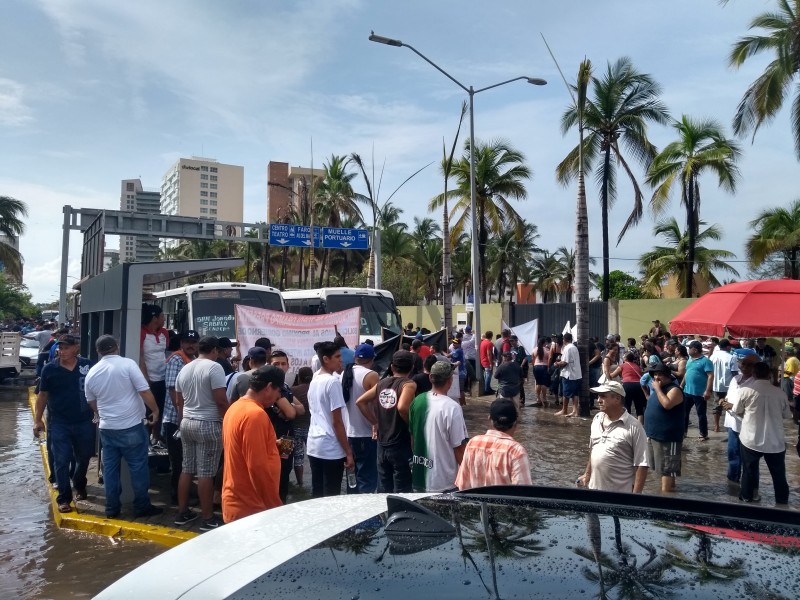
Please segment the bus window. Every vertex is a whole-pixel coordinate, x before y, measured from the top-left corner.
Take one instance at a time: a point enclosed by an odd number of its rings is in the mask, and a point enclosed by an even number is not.
[[[212,289],[195,291],[192,295],[192,314],[195,330],[202,336],[209,335],[217,337],[228,337],[235,340],[234,305],[238,304],[278,311],[282,311],[283,307],[280,294],[244,288],[234,289]]]

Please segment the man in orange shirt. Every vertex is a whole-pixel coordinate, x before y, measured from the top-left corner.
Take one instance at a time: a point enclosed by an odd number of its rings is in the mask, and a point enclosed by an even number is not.
[[[262,366],[250,375],[249,388],[243,397],[231,404],[224,417],[223,424],[224,470],[222,493],[223,520],[227,523],[272,508],[282,505],[279,495],[281,463],[274,429],[265,410],[280,399],[285,377],[283,370],[273,366]]]

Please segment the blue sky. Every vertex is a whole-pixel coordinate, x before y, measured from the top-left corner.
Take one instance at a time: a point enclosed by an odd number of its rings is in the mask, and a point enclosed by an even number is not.
[[[212,1],[5,0],[0,35],[0,193],[26,201],[31,213],[20,247],[25,257],[25,281],[38,302],[57,298],[63,205],[118,208],[120,179],[140,177],[146,187],[158,187],[165,171],[179,157],[202,155],[245,167],[245,220],[266,219],[266,165],[271,159],[307,166],[311,161],[311,139],[315,167],[332,154],[357,153],[385,167],[383,199],[413,171],[441,157],[442,139],[452,140],[464,92],[408,50],[369,43],[369,30],[410,43],[464,83],[478,88],[524,74],[549,80],[544,88],[517,82],[476,96],[475,125],[478,140],[505,138],[524,153],[534,174],[517,212],[539,226],[541,248],[574,245],[575,189],[557,185],[553,170],[577,140],[560,134],[560,116],[570,100],[539,34],[547,38],[568,78],[574,77],[580,60],[588,56],[599,71],[610,60],[629,55],[640,70],[652,74],[664,88],[663,99],[674,116],[716,117],[728,128],[741,95],[767,62],[759,56],[737,72],[727,66],[728,51],[753,16],[775,5],[769,0],[737,0],[722,8],[716,0],[499,1],[491,3],[468,0],[384,2],[361,0],[251,0]],[[797,197],[800,167],[793,154],[787,109],[754,140],[742,140],[741,180],[735,196],[718,190],[712,177],[701,180],[701,218],[724,228],[722,244],[743,260],[749,222],[763,208],[787,203]],[[427,201],[442,190],[442,179],[432,165],[394,197],[410,224],[415,216],[427,216]],[[652,246],[653,217],[649,214],[611,253],[613,268],[636,273],[635,258]],[[588,182],[591,256],[601,256],[597,185]],[[619,197],[610,219],[614,241],[632,202],[630,188],[620,178]],[[674,138],[670,128],[652,127],[650,138],[660,148]],[[70,275],[78,275],[80,237],[73,233]],[[684,220],[675,197],[667,212]]]

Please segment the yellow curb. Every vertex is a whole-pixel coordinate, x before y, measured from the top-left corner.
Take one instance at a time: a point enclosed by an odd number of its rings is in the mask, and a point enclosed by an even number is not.
[[[50,498],[53,517],[56,526],[115,538],[154,542],[169,547],[173,547],[193,538],[200,534],[194,532],[118,519],[113,519],[77,512],[73,505],[73,512],[61,513],[58,509],[56,492],[47,482],[46,484]],[[39,444],[40,454],[42,459],[45,481],[48,482],[50,474],[45,444]],[[33,386],[29,390],[28,398],[30,409],[34,414],[36,397]]]

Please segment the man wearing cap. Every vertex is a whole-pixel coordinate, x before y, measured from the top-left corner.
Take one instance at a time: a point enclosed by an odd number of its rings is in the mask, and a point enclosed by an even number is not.
[[[412,489],[417,492],[440,492],[454,488],[459,465],[462,459],[468,436],[461,406],[452,400],[447,394],[454,377],[455,366],[447,361],[438,361],[431,367],[430,374],[432,390],[415,397],[410,408],[408,426],[412,441]]]
[[[216,362],[218,341],[214,336],[203,336],[198,343],[199,355],[197,359],[184,366],[176,379],[177,407],[180,424],[180,434],[183,446],[183,463],[178,489],[178,514],[174,522],[178,525],[184,525],[196,519],[198,515],[187,507],[193,477],[197,475],[197,486],[202,518],[201,531],[217,529],[223,523],[213,514],[214,478],[218,470],[222,452],[222,420],[228,404],[225,392],[226,380],[222,367]]]
[[[218,340],[219,345],[217,362],[222,366],[226,376],[234,372],[235,369],[231,363],[231,358],[233,350],[235,344],[227,337],[220,337]]]
[[[85,380],[85,391],[88,403],[97,415],[102,446],[103,477],[106,496],[105,513],[107,518],[117,518],[121,510],[121,487],[120,470],[123,457],[128,466],[134,497],[133,502],[135,517],[147,517],[161,514],[163,509],[152,505],[148,492],[150,480],[148,459],[149,441],[148,432],[144,424],[146,406],[152,412],[146,422],[151,425],[159,420],[159,410],[149,385],[136,362],[120,355],[117,340],[108,334],[98,337],[95,345],[100,361],[89,370]]]
[[[687,347],[689,359],[686,365],[686,372],[681,386],[684,392],[685,416],[684,433],[688,432],[689,422],[692,408],[694,405],[698,418],[698,426],[700,433],[700,440],[708,441],[707,403],[711,397],[714,375],[714,364],[702,353],[702,343],[697,340],[692,340]]]
[[[452,349],[448,355],[450,361],[456,369],[456,373],[459,385],[459,403],[463,406],[465,403],[465,392],[467,376],[466,361],[461,345],[462,345],[461,339],[455,337],[452,341]]]
[[[741,392],[752,386],[755,380],[753,376],[753,367],[759,362],[758,357],[753,355],[743,358],[739,365],[739,373],[731,380],[726,397],[721,404],[724,411],[724,425],[728,433],[727,456],[728,461],[727,478],[732,484],[739,484],[742,473],[742,467],[739,436],[742,424],[742,419],[736,413],[737,402]],[[754,497],[758,497],[758,471],[756,471],[754,486]]]
[[[628,413],[624,406],[625,390],[621,382],[609,381],[590,390],[598,395],[597,403],[599,411],[592,421],[590,437],[590,457],[584,474],[580,476],[576,482],[577,486],[596,490],[641,493],[647,476],[648,465],[646,433],[638,420]]]
[[[391,364],[392,375],[381,380],[357,399],[357,405],[366,419],[377,428],[378,450],[378,471],[380,482],[380,491],[384,493],[412,492],[410,461],[412,456],[408,422],[410,406],[416,394],[416,385],[410,378],[414,362],[412,352],[400,350],[394,353]]]
[[[572,336],[570,332],[563,334],[564,347],[563,346],[561,359],[554,364],[562,370],[560,374],[562,389],[563,407],[561,411],[553,413],[558,416],[575,417],[579,416],[579,412],[578,407],[582,376],[579,351],[573,342]],[[570,400],[572,398],[572,411],[568,413]]]
[[[674,380],[670,368],[662,363],[658,363],[650,368],[649,373],[652,379],[650,383],[651,391],[645,412],[645,427],[648,449],[647,464],[661,476],[661,492],[673,492],[675,488],[675,478],[681,474],[681,451],[684,434],[684,419],[683,392]]]
[[[268,364],[269,360],[269,354],[263,347],[255,346],[248,350],[244,362],[248,365],[248,370],[243,373],[233,376],[227,387],[226,395],[229,402],[234,402],[239,398],[244,396],[249,386],[249,377],[255,370]]]
[[[374,362],[374,346],[367,344],[360,344],[354,350],[354,364],[352,368],[352,381],[348,396],[345,398],[348,416],[347,435],[354,457],[356,473],[356,492],[361,493],[375,493],[378,488],[377,449],[377,430],[363,415],[356,402],[359,397],[377,384],[380,378],[377,372],[372,369]]]
[[[182,443],[178,432],[180,423],[177,407],[177,393],[175,389],[175,383],[182,368],[197,357],[198,351],[199,334],[193,330],[189,330],[180,335],[180,349],[170,355],[166,362],[165,381],[167,392],[162,419],[162,437],[166,442],[171,471],[171,504],[178,505],[178,484],[182,470],[183,452]]]
[[[222,502],[223,520],[227,523],[283,504],[279,494],[279,484],[281,473],[281,460],[277,445],[277,437],[266,411],[281,398],[286,374],[275,366],[262,366],[248,374],[249,385],[245,394],[234,403],[226,413],[223,420],[224,466],[222,490]]]
[[[472,384],[476,378],[476,366],[475,362],[477,358],[477,350],[476,337],[473,333],[471,326],[467,325],[464,329],[464,333],[461,339],[461,345],[466,361],[467,377],[466,388],[471,391]]]
[[[57,504],[60,512],[70,512],[73,498],[71,478],[75,488],[75,499],[86,500],[87,470],[95,448],[95,427],[92,421],[94,414],[86,401],[84,381],[92,363],[79,355],[80,346],[78,338],[69,334],[59,336],[59,356],[42,369],[34,416],[34,434],[36,438],[44,429],[43,414],[46,406],[48,410],[47,436],[51,445],[56,483],[58,487]],[[75,460],[74,472],[70,476],[70,462]]]
[[[511,352],[504,352],[502,355],[502,362],[497,368],[495,374],[498,386],[498,396],[508,398],[518,402],[522,379],[522,371],[519,365],[513,360],[513,356]]]
[[[719,424],[722,413],[721,401],[725,398],[729,386],[732,379],[738,372],[737,359],[730,351],[731,345],[728,339],[723,338],[719,342],[718,346],[715,352],[711,355],[710,359],[713,364],[714,368],[713,390],[718,398],[714,408],[714,432],[720,432]]]
[[[512,437],[517,430],[519,413],[513,401],[502,397],[493,401],[490,406],[489,417],[492,427],[483,435],[475,436],[467,443],[455,482],[459,490],[463,490],[492,485],[532,485],[530,464],[527,450]]]

